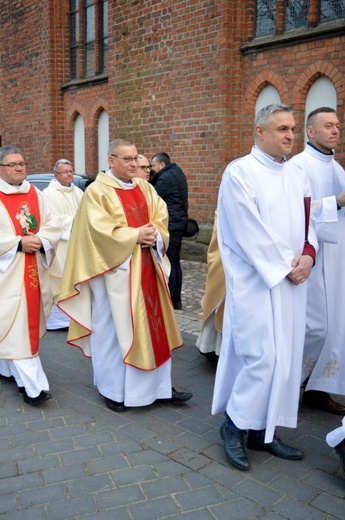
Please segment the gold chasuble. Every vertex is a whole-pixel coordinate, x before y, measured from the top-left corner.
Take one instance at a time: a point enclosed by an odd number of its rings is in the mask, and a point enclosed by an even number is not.
[[[204,324],[211,314],[215,311],[214,326],[220,332],[222,332],[224,307],[225,303],[225,281],[224,272],[217,240],[217,215],[215,215],[214,225],[211,239],[207,253],[207,267],[208,271],[206,280],[205,293],[202,300],[203,315],[202,320]]]
[[[30,232],[36,234],[40,227],[40,212],[38,200],[36,192],[32,185],[28,193],[11,194],[11,196],[6,195],[0,191],[0,200],[6,209],[11,220],[17,236],[22,236],[26,235]],[[24,270],[24,289],[26,297],[27,313],[31,351],[31,355],[36,355],[38,351],[39,345],[40,302],[40,286],[39,282],[36,255],[35,253],[20,253],[25,255]]]
[[[85,192],[76,214],[70,239],[58,306],[70,316],[71,323],[68,335],[68,344],[80,347],[86,356],[91,356],[89,337],[92,332],[91,319],[92,294],[88,280],[103,275],[124,364],[125,363],[141,370],[154,370],[166,362],[172,356],[170,351],[183,345],[162,267],[157,261],[152,248],[142,247],[137,242],[140,226],[151,222],[160,234],[166,250],[168,246],[169,236],[167,229],[168,217],[166,205],[149,183],[142,179],[134,179],[134,189],[124,190],[111,176],[101,172]]]

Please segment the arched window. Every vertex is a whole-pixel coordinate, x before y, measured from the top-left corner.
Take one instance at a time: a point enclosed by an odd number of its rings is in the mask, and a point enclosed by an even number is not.
[[[281,103],[280,95],[279,94],[276,88],[272,85],[266,85],[260,93],[257,99],[255,109],[255,114],[256,114],[264,107],[270,104],[279,103],[277,104]]]
[[[108,113],[103,110],[99,118],[98,125],[98,171],[104,170],[108,170],[108,163],[107,159],[108,155],[109,133],[109,120]]]
[[[337,98],[335,89],[332,83],[329,79],[325,77],[321,77],[314,82],[309,91],[306,99],[305,116],[305,123],[309,113],[314,110],[320,107],[329,107],[337,110]],[[307,135],[305,130],[305,143],[307,140]]]
[[[74,170],[76,174],[85,174],[85,133],[84,122],[82,116],[78,115],[75,121],[74,126]]]

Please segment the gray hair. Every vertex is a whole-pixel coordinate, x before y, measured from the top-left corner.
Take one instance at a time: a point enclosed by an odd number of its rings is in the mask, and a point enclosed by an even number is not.
[[[55,164],[53,168],[53,172],[55,173],[59,173],[58,170],[59,166],[62,164],[68,164],[72,165],[71,161],[70,161],[66,159],[59,159]]]
[[[264,128],[268,125],[268,121],[273,114],[277,112],[283,112],[283,111],[291,113],[293,112],[293,108],[291,105],[279,104],[271,104],[262,108],[258,113],[255,119],[255,127],[260,126]]]
[[[108,148],[108,155],[112,155],[110,154],[117,151],[119,147],[126,146],[132,146],[135,144],[128,140],[121,138],[116,138],[116,139],[110,142]]]
[[[23,155],[19,148],[16,147],[12,145],[5,145],[7,146],[0,147],[0,162],[2,163],[4,158],[8,155],[13,154],[18,154],[23,156]]]

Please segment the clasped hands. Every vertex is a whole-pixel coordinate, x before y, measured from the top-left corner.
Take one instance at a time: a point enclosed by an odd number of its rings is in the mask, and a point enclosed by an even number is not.
[[[155,245],[156,244],[157,236],[157,232],[155,228],[152,223],[148,223],[143,226],[139,227],[139,233],[137,241],[138,244],[141,244],[142,247],[151,247]]]
[[[292,265],[293,269],[287,276],[294,285],[298,285],[305,282],[309,276],[312,268],[314,264],[314,261],[312,257],[308,255],[299,255],[294,258],[291,265]]]
[[[42,246],[42,243],[39,237],[35,234],[29,231],[28,234],[21,237],[22,248],[22,252],[25,253],[35,253],[39,251]]]

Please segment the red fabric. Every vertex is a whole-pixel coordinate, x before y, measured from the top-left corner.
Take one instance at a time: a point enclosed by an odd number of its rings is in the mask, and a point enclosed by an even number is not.
[[[158,367],[165,363],[171,356],[159,295],[155,268],[150,248],[142,248],[141,282],[142,290],[147,316],[149,329],[156,365]],[[115,190],[121,202],[127,221],[129,227],[136,228],[149,223],[149,217],[146,198],[138,186],[129,190],[115,189]]]
[[[316,253],[315,249],[309,242],[305,242],[304,247],[302,253],[302,255],[308,255],[312,257],[314,261],[314,265],[315,263]]]
[[[28,234],[28,231],[36,234],[40,227],[40,213],[38,199],[35,187],[31,186],[29,192],[25,194],[5,194],[0,191],[0,200],[5,207],[12,221],[17,236],[23,236]],[[25,255],[24,278],[28,317],[28,321],[31,350],[33,355],[37,354],[39,346],[40,299],[40,289],[36,257],[36,253],[18,253]]]
[[[316,252],[315,249],[308,241],[309,227],[310,215],[311,201],[311,197],[304,197],[305,219],[305,244],[302,253],[302,255],[308,255],[312,257],[315,265]]]

